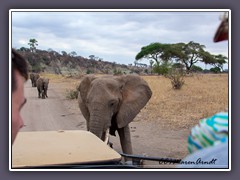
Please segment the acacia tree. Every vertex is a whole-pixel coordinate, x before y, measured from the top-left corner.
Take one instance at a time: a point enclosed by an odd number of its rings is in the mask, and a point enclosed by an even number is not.
[[[214,55],[215,62],[211,64],[215,67],[217,67],[221,69],[222,72],[223,70],[223,65],[227,63],[227,59],[229,59],[227,57],[220,54],[215,56]]]
[[[74,51],[72,51],[72,53],[71,51],[69,55],[73,57],[77,55],[78,54]]]
[[[37,40],[33,38],[34,39],[30,39],[28,44],[30,47],[30,51],[32,52],[36,52],[36,46],[38,46],[37,42],[39,42]]]
[[[61,51],[61,52],[63,56],[67,56],[68,55],[66,51]]]
[[[155,61],[155,66],[160,66],[161,63],[171,61],[175,61],[175,62],[183,64],[187,71],[187,72],[191,72],[192,66],[198,62],[202,62],[206,64],[211,64],[221,68],[224,66],[222,65],[226,63],[226,57],[220,56],[215,56],[204,50],[205,46],[195,42],[191,41],[188,43],[165,44],[157,43],[153,43],[147,46],[142,47],[140,52],[136,55],[135,59],[138,60],[145,58],[150,59]]]
[[[196,63],[198,62],[211,63],[214,61],[214,57],[211,54],[204,50],[205,46],[195,42],[191,41],[189,43],[185,44],[186,43],[181,43],[173,44],[171,47],[171,52],[170,54],[171,58],[174,58],[176,62],[179,62],[183,64],[188,72],[191,71],[192,66]]]
[[[89,57],[92,61],[93,60],[95,59],[95,55],[89,55]]]
[[[169,44],[155,43],[151,43],[150,45],[142,47],[140,52],[136,55],[135,59],[138,60],[143,59],[141,58],[146,58],[152,60],[154,60],[156,64],[160,64],[161,61],[165,61],[168,60],[167,55],[166,55],[168,51],[170,46]]]

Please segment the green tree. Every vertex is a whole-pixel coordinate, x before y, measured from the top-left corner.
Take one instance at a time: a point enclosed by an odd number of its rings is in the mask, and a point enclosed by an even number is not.
[[[95,59],[95,55],[89,55],[89,57],[92,61],[93,60]]]
[[[221,71],[222,70],[218,67],[213,67],[215,68],[211,68],[210,71],[214,73],[220,73]]]
[[[37,42],[39,42],[37,40],[33,38],[34,39],[30,39],[28,44],[30,47],[30,51],[32,52],[36,52],[36,46],[38,46]]]
[[[192,66],[192,71],[195,72],[202,72],[204,70],[200,67],[195,65]]]
[[[223,69],[223,65],[227,63],[227,59],[229,59],[227,57],[220,54],[215,56],[214,55],[215,61],[212,65],[221,69],[222,73],[224,70]]]
[[[191,41],[188,43],[165,44],[159,43],[151,43],[150,45],[142,47],[140,52],[137,54],[135,58],[137,61],[142,59],[143,58],[154,60],[155,64],[154,65],[155,70],[159,71],[159,68],[162,63],[171,61],[171,63],[175,62],[184,65],[185,68],[187,72],[190,72],[194,64],[198,62],[202,62],[206,64],[210,64],[215,66],[216,67],[223,68],[223,64],[225,64],[227,59],[225,56],[219,55],[215,56],[204,50],[205,46],[195,42]]]
[[[150,60],[150,65],[151,73],[152,75],[154,61],[152,60]]]
[[[63,56],[67,56],[68,55],[66,51],[61,51],[61,52]]]
[[[173,65],[172,63],[172,68],[177,69],[184,69],[185,66],[181,63],[174,63]]]
[[[183,64],[188,72],[190,72],[193,65],[198,62],[203,62],[206,60],[211,60],[212,56],[204,51],[205,46],[195,42],[191,41],[189,43],[185,44],[186,43],[181,43],[173,44],[171,47],[170,56],[176,60],[176,62],[179,62]],[[205,58],[210,58],[208,59]]]
[[[153,72],[157,73],[159,76],[160,74],[166,76],[168,73],[171,65],[167,62],[164,62],[160,65],[159,63],[155,63],[153,68]]]
[[[69,55],[73,57],[77,55],[78,54],[74,51],[72,51]]]
[[[149,59],[150,60],[154,60],[156,64],[156,66],[160,65],[161,62],[165,60],[168,60],[168,54],[170,46],[170,44],[155,43],[151,43],[150,45],[142,47],[140,52],[137,54],[135,58],[137,61],[143,58]]]

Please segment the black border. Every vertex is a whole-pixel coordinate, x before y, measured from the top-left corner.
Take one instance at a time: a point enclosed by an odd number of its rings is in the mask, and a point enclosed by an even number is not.
[[[212,178],[225,179],[229,177],[232,178],[237,179],[239,167],[237,167],[238,161],[237,155],[239,152],[239,140],[233,137],[239,137],[239,121],[240,114],[238,101],[239,99],[239,84],[236,78],[240,76],[237,74],[240,61],[239,58],[239,44],[240,40],[238,35],[235,33],[240,32],[238,19],[239,15],[238,7],[238,2],[222,0],[204,0],[200,1],[184,0],[166,0],[162,1],[150,0],[133,0],[129,1],[125,0],[120,1],[112,0],[88,0],[87,2],[83,2],[76,0],[70,0],[66,1],[62,0],[48,1],[50,0],[33,1],[29,0],[15,1],[8,1],[1,2],[0,11],[0,16],[2,24],[0,34],[0,38],[3,42],[0,50],[1,60],[0,81],[1,85],[0,96],[0,112],[1,116],[0,125],[1,130],[0,132],[1,144],[2,142],[0,153],[0,175],[5,179],[27,179],[25,178],[38,179],[48,178],[55,179],[65,179],[69,177],[84,178],[89,177],[94,178],[111,178],[120,179],[124,178],[145,179],[149,177],[149,176],[158,178],[179,178],[178,172],[168,172],[157,174],[160,172],[80,172],[82,173],[74,176],[74,173],[46,172],[41,172],[41,176],[37,176],[38,172],[20,172],[22,173],[14,172],[9,172],[8,157],[8,127],[9,123],[7,119],[9,119],[8,114],[9,101],[8,96],[9,91],[8,86],[8,51],[9,44],[8,35],[8,9],[26,9],[30,8],[33,9],[40,8],[45,9],[54,8],[63,9],[80,8],[78,9],[85,8],[90,9],[99,8],[108,9],[106,8],[141,9],[147,8],[152,9],[167,9],[165,8],[176,9],[181,8],[185,9],[189,8],[204,9],[232,9],[232,40],[231,44],[232,58],[232,64],[231,73],[232,77],[231,96],[234,97],[231,102],[232,118],[232,172],[196,172],[197,174],[201,173],[202,176],[196,176],[195,172],[180,172],[186,174],[187,173],[190,178],[198,179],[206,177],[207,178]],[[121,173],[121,175],[116,175],[116,173]]]

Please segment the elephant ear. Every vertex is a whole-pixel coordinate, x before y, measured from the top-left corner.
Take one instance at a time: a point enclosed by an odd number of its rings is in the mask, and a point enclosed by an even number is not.
[[[122,84],[123,84],[122,89],[122,102],[118,111],[116,119],[118,127],[119,128],[125,127],[127,125],[133,120],[140,111],[147,103],[151,97],[152,96],[152,92],[146,81],[145,81],[138,76],[136,75],[126,75],[128,76],[123,76],[119,79]]]
[[[87,103],[87,95],[91,85],[91,83],[95,78],[95,76],[91,76],[93,75],[84,77],[77,89],[79,91],[78,95],[78,99],[79,107],[85,119],[88,121],[90,116],[86,103]]]

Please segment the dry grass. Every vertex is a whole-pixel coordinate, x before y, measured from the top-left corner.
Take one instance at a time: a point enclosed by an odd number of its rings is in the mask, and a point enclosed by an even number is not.
[[[150,121],[158,124],[162,127],[174,130],[181,128],[189,128],[198,123],[201,118],[208,117],[212,115],[217,112],[225,110],[228,106],[228,75],[226,74],[217,75],[209,74],[202,75],[195,75],[191,77],[187,77],[184,79],[185,83],[181,90],[173,90],[171,84],[170,79],[160,76],[143,76],[142,78],[147,81],[153,93],[152,97],[148,103],[135,119],[135,121]],[[81,79],[68,78],[57,75],[43,74],[42,76],[50,78],[50,82],[59,83],[64,87],[63,92],[70,89],[75,89],[79,83]]]
[[[185,78],[185,83],[181,90],[173,90],[169,79],[162,77],[148,77],[150,76],[143,77],[149,84],[151,88],[153,93],[152,97],[146,107],[141,113],[147,115],[147,120],[151,121],[155,120],[161,123],[164,127],[172,129],[181,128],[189,128],[194,125],[198,123],[201,118],[208,117],[212,115],[217,112],[225,110],[228,105],[228,75],[193,75],[195,76]]]

